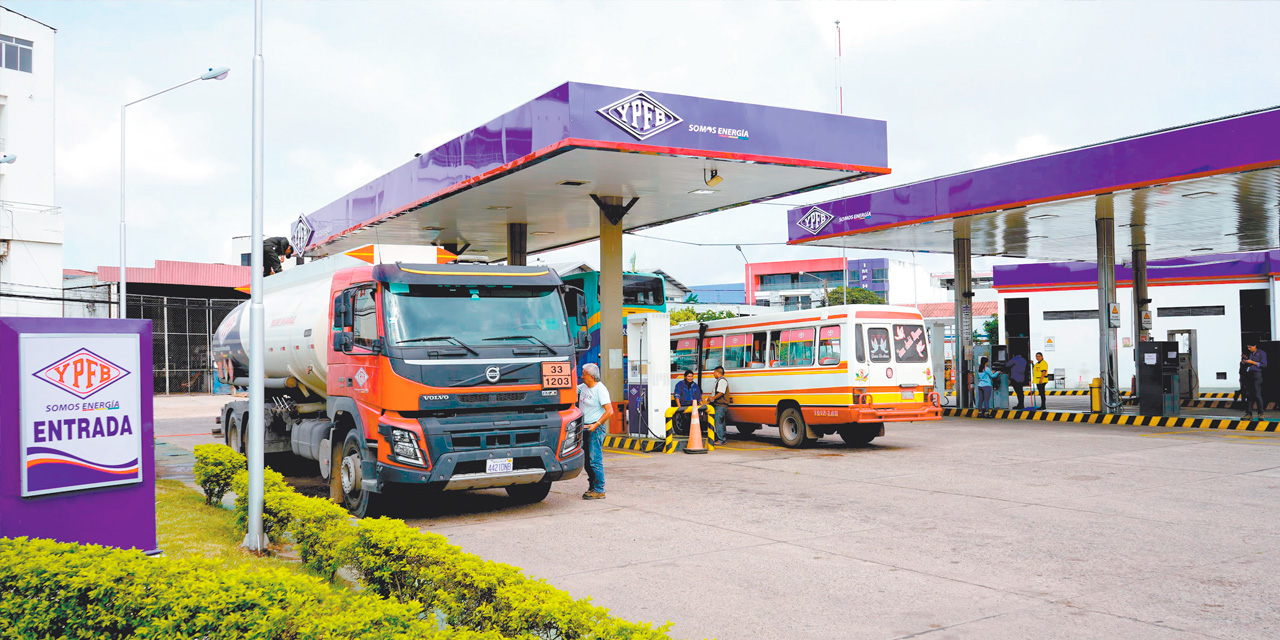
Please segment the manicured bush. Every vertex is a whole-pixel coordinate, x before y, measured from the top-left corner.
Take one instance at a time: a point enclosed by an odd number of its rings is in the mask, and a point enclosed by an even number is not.
[[[269,468],[264,468],[264,494],[263,531],[272,542],[279,542],[291,519],[290,510],[295,502],[295,498],[300,498],[286,482],[281,474]],[[231,489],[236,495],[234,504],[238,524],[242,527],[247,527],[248,515],[248,475],[246,470],[237,473],[233,479]]]
[[[246,469],[246,458],[225,445],[217,444],[205,444],[194,447],[195,458],[194,473],[196,482],[203,488],[207,504],[220,503],[224,495],[230,488],[236,473]]]
[[[292,519],[287,529],[304,564],[330,580],[345,562],[351,542],[355,539],[356,531],[346,510],[331,501],[292,494],[292,503],[289,509]]]
[[[439,628],[424,617],[417,603],[400,603],[365,593],[341,592],[315,578],[295,575],[280,569],[227,569],[210,560],[175,560],[145,557],[139,552],[21,538],[0,540],[0,638],[255,638],[259,639],[368,638],[462,640],[501,640],[498,634]]]

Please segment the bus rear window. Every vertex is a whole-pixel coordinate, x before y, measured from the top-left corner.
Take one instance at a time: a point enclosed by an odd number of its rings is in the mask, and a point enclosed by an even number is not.
[[[922,325],[909,325],[895,324],[893,330],[893,339],[896,361],[900,363],[920,363],[927,361],[927,344],[924,334],[924,329]]]
[[[892,353],[890,345],[889,334],[888,329],[877,327],[873,327],[867,329],[867,340],[869,348],[870,363],[881,363],[890,362]]]

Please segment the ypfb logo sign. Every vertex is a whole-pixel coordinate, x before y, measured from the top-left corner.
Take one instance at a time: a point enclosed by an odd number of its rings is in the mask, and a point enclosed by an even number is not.
[[[643,92],[637,92],[625,98],[598,110],[598,113],[637,139],[644,140],[674,126],[682,121],[680,117],[657,101]]]
[[[825,228],[830,223],[834,216],[819,207],[813,207],[796,222],[798,226],[811,234],[817,234]]]
[[[81,348],[37,372],[35,376],[81,399],[86,399],[128,375],[129,371],[94,353],[85,348]]]
[[[142,481],[142,428],[139,338],[138,334],[25,334],[20,337],[20,405],[22,450],[21,465],[22,495],[26,497],[138,482]],[[67,354],[48,365],[48,354]]]

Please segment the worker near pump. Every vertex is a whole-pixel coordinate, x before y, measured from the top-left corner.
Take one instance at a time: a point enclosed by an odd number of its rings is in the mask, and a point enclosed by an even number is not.
[[[281,258],[288,258],[293,256],[293,248],[289,240],[283,237],[271,237],[263,241],[263,276],[265,277],[282,271],[282,265]]]
[[[684,379],[677,383],[674,390],[675,399],[679,410],[674,417],[678,424],[684,427],[686,432],[690,421],[689,413],[682,411],[690,406],[696,408],[702,400],[703,393],[699,385],[695,380],[694,373],[686,369],[684,373]]]
[[[612,416],[614,411],[607,387],[600,382],[600,369],[595,363],[588,363],[582,366],[582,381],[578,386],[578,407],[582,414],[584,434],[584,443],[585,465],[589,484],[588,489],[582,496],[583,500],[605,499],[605,480],[603,460],[603,445],[607,430],[603,428]]]
[[[729,385],[723,367],[717,366],[712,373],[715,379],[711,397],[709,401],[714,410],[714,425],[716,437],[714,444],[721,445],[726,444],[726,424],[728,403]]]
[[[996,375],[990,366],[988,357],[981,358],[976,377],[976,388],[978,400],[977,404],[979,412],[978,417],[985,418],[993,417],[992,405],[993,393],[993,379]]]
[[[1024,401],[1024,387],[1028,381],[1028,363],[1020,354],[1016,354],[1007,362],[1010,378],[1015,392],[1017,396],[1017,403],[1015,410],[1021,411],[1025,410]]]
[[[1262,374],[1267,365],[1266,353],[1257,349],[1257,344],[1250,344],[1242,357],[1242,363],[1245,367],[1244,378],[1244,388],[1246,395],[1245,419],[1253,419],[1253,409],[1256,403],[1259,419],[1265,419],[1265,407],[1262,397]]]
[[[1042,351],[1035,354],[1036,361],[1033,366],[1032,379],[1040,398],[1039,409],[1045,410],[1046,387],[1048,380],[1048,365],[1043,356]]]

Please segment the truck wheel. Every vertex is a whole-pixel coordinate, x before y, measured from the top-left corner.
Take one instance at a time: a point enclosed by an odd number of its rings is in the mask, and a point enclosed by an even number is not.
[[[783,444],[790,448],[798,448],[807,445],[805,421],[799,409],[795,408],[787,408],[781,412],[778,422],[778,427]]]
[[[525,504],[530,504],[543,501],[549,494],[551,487],[551,482],[540,482],[542,483],[515,485],[509,486],[505,488],[507,493],[510,498],[518,503]]]
[[[882,425],[878,423],[873,424],[866,424],[846,425],[838,428],[838,433],[847,445],[852,446],[861,446],[866,445],[878,437]]]
[[[735,424],[734,426],[740,435],[746,436],[750,436],[760,429],[761,425],[757,424]]]
[[[241,455],[245,455],[246,448],[245,435],[243,432],[243,426],[234,411],[227,413],[224,423],[224,440],[226,445]]]
[[[355,431],[351,431],[347,435],[341,450],[341,456],[335,463],[338,467],[343,506],[353,515],[360,518],[375,515],[378,511],[380,495],[363,490],[362,463],[363,448]]]

